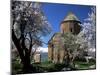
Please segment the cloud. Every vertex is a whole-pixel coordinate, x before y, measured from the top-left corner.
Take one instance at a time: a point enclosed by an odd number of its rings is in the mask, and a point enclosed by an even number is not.
[[[48,48],[40,47],[39,47],[37,51],[44,52],[48,52]]]

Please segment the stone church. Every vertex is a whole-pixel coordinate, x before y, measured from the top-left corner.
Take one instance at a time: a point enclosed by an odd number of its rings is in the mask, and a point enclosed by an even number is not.
[[[76,35],[80,32],[81,28],[80,24],[81,24],[80,20],[75,16],[76,15],[71,12],[69,13],[68,14],[61,23],[60,26],[60,32],[54,34],[51,38],[48,43],[48,60],[53,62],[54,63],[63,63],[64,61],[65,50],[64,50],[63,46],[63,42],[62,39],[63,41],[62,34],[70,32]]]

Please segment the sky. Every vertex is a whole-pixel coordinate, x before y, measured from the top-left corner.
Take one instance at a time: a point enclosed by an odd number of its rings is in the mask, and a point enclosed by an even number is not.
[[[68,13],[71,12],[75,14],[81,22],[82,24],[84,22],[84,18],[85,20],[88,16],[88,13],[92,12],[91,11],[91,7],[92,7],[94,6],[82,5],[78,5],[64,4],[49,3],[42,3],[42,7],[41,8],[44,14],[47,18],[47,19],[51,25],[52,29],[52,30],[51,34],[47,36],[42,38],[44,42],[46,42],[47,43],[53,35],[54,33],[59,32],[60,32],[60,24],[63,20],[65,16],[67,16]],[[46,47],[48,46],[44,44],[43,47],[47,48]]]

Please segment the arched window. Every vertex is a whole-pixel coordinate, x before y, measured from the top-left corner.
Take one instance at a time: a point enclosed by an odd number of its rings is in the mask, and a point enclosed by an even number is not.
[[[74,23],[72,22],[70,22],[70,32],[74,33]]]

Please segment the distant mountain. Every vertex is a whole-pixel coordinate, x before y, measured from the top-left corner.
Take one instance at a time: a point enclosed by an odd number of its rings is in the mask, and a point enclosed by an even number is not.
[[[43,62],[47,60],[48,60],[48,52],[41,52],[41,62]]]

